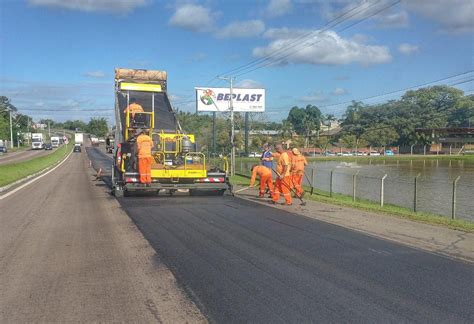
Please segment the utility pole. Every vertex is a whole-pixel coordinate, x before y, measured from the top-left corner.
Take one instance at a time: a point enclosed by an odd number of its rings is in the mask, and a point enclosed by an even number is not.
[[[9,109],[9,113],[10,127],[10,148],[14,149],[13,148],[13,129],[12,125],[13,127],[12,120],[12,109]]]
[[[51,131],[50,124],[50,120],[48,120],[48,130],[49,138],[51,138]]]
[[[230,172],[231,176],[235,175],[235,128],[234,119],[233,98],[233,83],[235,79],[235,77],[230,76],[228,77],[218,77],[221,79],[230,82],[230,104],[229,109],[230,109],[231,131],[231,168]]]
[[[245,135],[244,133],[245,139],[245,153],[247,157],[249,153],[249,117],[249,113],[247,112],[245,112]]]
[[[213,116],[212,131],[212,149],[213,157],[216,152],[216,112],[213,112]]]

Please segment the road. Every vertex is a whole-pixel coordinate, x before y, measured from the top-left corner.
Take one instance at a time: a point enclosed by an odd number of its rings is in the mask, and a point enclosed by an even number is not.
[[[53,152],[53,150],[49,151],[43,150],[23,150],[25,151],[21,151],[9,152],[5,154],[0,154],[0,165],[2,165],[21,162],[29,160],[33,158],[39,157],[42,156],[47,155]]]
[[[470,264],[383,240],[337,226],[233,197],[146,196],[121,198],[119,202],[158,253],[168,265],[183,286],[212,322],[404,322],[472,322],[474,318],[472,303],[474,299],[474,266]],[[89,150],[89,155],[95,163],[106,170],[111,161],[97,149]]]
[[[30,185],[0,201],[0,323],[57,322],[205,322],[204,318],[196,307],[176,284],[175,278],[149,245],[102,183],[94,181],[85,152],[72,154],[67,161],[51,173]]]

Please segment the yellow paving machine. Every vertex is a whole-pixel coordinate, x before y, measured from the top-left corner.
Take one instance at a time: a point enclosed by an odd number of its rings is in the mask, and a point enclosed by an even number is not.
[[[115,150],[112,175],[113,193],[119,197],[135,191],[154,191],[159,192],[163,189],[171,194],[180,189],[187,189],[191,195],[200,192],[210,192],[223,195],[226,190],[231,190],[228,174],[227,160],[222,160],[218,165],[208,165],[205,155],[199,151],[194,135],[183,132],[167,94],[167,73],[162,71],[125,69],[117,68],[115,72]],[[136,155],[136,135],[138,129],[145,130],[155,143],[152,150],[153,160],[151,172],[152,184],[148,186],[139,182],[138,163]],[[127,108],[134,104],[138,104],[143,108],[143,112],[134,112]]]

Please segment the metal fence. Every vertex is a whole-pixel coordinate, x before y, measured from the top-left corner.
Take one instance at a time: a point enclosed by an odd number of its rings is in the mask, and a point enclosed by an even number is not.
[[[470,176],[458,176],[454,174],[445,179],[434,179],[429,176],[423,176],[416,173],[411,174],[393,173],[385,173],[383,168],[364,170],[348,167],[322,167],[311,165],[306,168],[304,185],[315,188],[318,194],[330,196],[340,194],[352,197],[353,201],[365,200],[378,203],[382,206],[387,205],[393,205],[407,208],[416,212],[425,212],[455,218],[474,221],[474,178]],[[249,176],[251,166],[256,163],[239,160],[236,166],[236,173]]]

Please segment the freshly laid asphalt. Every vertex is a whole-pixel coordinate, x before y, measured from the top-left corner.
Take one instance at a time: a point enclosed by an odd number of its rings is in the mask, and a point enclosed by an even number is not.
[[[474,318],[472,303],[474,299],[474,269],[472,265],[374,238],[339,227],[232,197],[158,197],[120,198],[121,205],[164,261],[171,268],[181,285],[187,290],[211,321],[220,323],[233,322],[429,322],[472,322]]]

